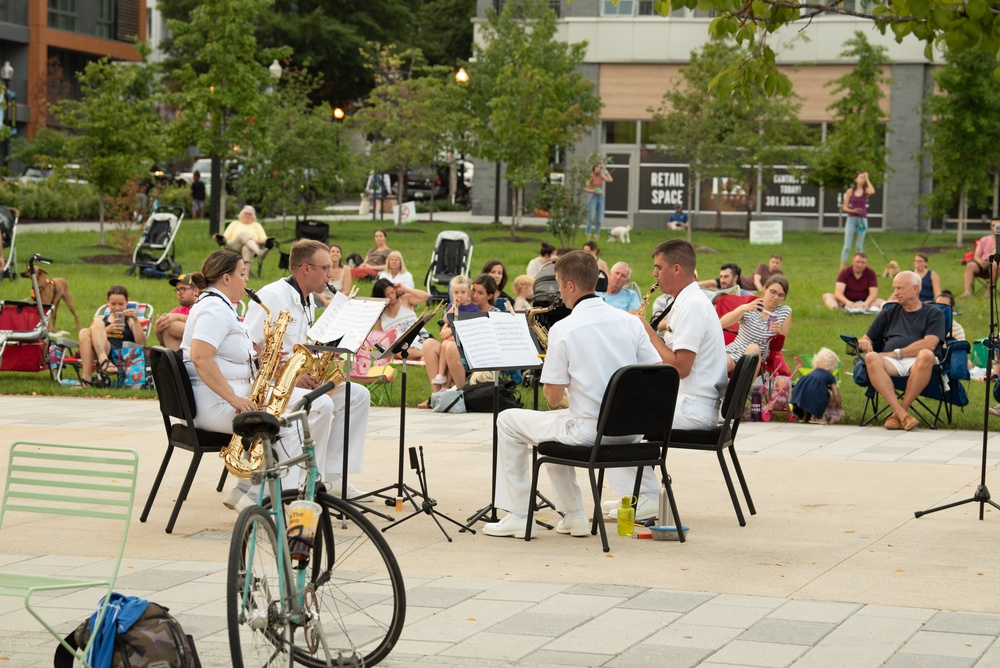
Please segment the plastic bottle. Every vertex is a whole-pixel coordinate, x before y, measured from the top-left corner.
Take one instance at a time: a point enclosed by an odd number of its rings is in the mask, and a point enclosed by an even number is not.
[[[626,496],[622,498],[621,505],[618,510],[617,519],[617,531],[619,536],[630,536],[633,534],[635,523],[634,524],[635,511],[632,505],[632,496]]]
[[[289,551],[291,559],[297,562],[300,567],[304,567],[309,559],[312,546],[322,509],[318,504],[312,501],[296,500],[289,505],[289,513],[287,534],[289,541]]]
[[[750,414],[752,422],[761,422],[762,404],[762,399],[760,389],[755,388],[752,393]]]
[[[670,526],[673,520],[672,515],[672,510],[670,504],[666,486],[665,484],[661,484],[659,495],[658,518],[659,526]]]

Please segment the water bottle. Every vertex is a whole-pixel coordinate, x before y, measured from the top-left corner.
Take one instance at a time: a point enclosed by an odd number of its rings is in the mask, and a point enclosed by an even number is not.
[[[750,414],[752,422],[760,422],[762,418],[762,400],[760,388],[755,388],[752,393]]]
[[[632,536],[634,529],[635,510],[632,506],[632,496],[622,496],[621,505],[618,510],[617,517],[617,531],[619,536]]]
[[[308,562],[322,508],[316,503],[312,501],[296,500],[289,505],[289,513],[287,534],[289,542],[289,555],[299,568],[304,567]]]
[[[672,512],[667,491],[666,484],[661,484],[659,495],[658,520],[660,526],[670,526],[672,522]]]

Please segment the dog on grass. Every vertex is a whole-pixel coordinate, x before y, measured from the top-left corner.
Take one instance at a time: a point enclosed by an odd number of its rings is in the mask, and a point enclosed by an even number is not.
[[[46,278],[47,272],[40,267],[34,267],[34,271],[37,277],[40,295],[36,296],[33,292],[31,296],[44,304],[51,304],[53,308],[50,324],[50,329],[55,331],[55,327],[59,303],[64,301],[74,318],[77,332],[81,329],[80,323],[68,286],[67,280],[63,278]],[[20,273],[23,278],[30,278],[31,274],[29,269]]]
[[[885,268],[883,272],[883,277],[889,278],[893,278],[902,271],[897,261],[889,261]]]
[[[630,225],[626,226],[618,226],[610,229],[609,234],[609,242],[630,243],[630,231],[633,227]]]

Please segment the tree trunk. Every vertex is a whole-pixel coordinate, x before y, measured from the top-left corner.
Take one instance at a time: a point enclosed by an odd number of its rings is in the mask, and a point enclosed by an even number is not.
[[[521,215],[521,200],[523,196],[523,187],[514,188],[511,216],[511,225],[510,229],[512,238],[516,237],[517,228],[519,227]]]
[[[695,184],[699,176],[694,174],[694,178],[689,178],[687,188],[688,198],[687,196],[688,209],[687,241],[693,245],[693,229],[694,217],[696,209],[695,196]]]
[[[715,231],[720,232],[722,229],[722,183],[723,185],[722,179],[716,178],[714,182],[715,198],[716,202],[716,214]]]
[[[965,184],[963,184],[960,196],[959,209],[958,215],[959,215],[957,235],[957,239],[956,244],[958,248],[962,248],[963,240],[963,234],[965,222],[967,215],[967,189]]]
[[[396,197],[396,204],[397,208],[405,199],[406,190],[405,177],[405,169],[399,169],[397,173],[398,181],[398,185]],[[402,229],[403,226],[401,217],[394,217],[397,229]],[[383,199],[382,212],[383,219],[385,214],[385,202]]]
[[[99,246],[104,246],[105,216],[105,206],[104,195],[102,192],[99,196]]]

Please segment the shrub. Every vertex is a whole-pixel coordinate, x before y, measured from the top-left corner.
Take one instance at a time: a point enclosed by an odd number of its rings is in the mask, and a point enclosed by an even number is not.
[[[6,205],[16,207],[23,218],[43,220],[93,220],[98,217],[99,203],[97,192],[91,184],[73,184],[55,179],[49,179],[36,183],[23,184],[5,183],[0,188],[0,197]]]

